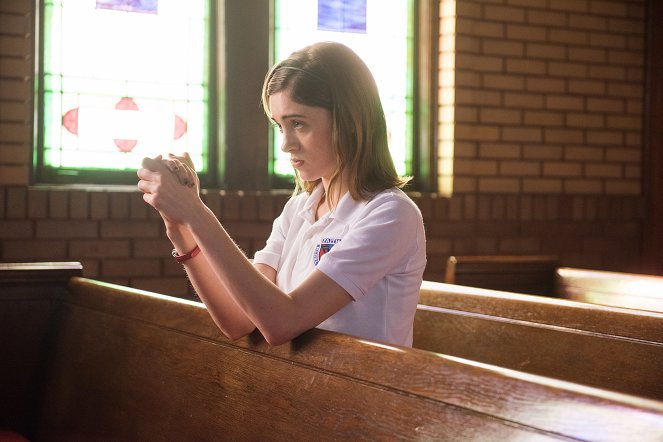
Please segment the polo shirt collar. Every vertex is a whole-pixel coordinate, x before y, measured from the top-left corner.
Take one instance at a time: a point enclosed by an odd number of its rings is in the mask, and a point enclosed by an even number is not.
[[[308,197],[302,209],[298,215],[307,220],[312,224],[315,223],[315,210],[317,210],[317,204],[324,191],[323,185],[321,183],[316,186]],[[357,203],[352,198],[348,190],[341,198],[336,208],[330,212],[328,218],[333,219],[345,220],[351,214]]]

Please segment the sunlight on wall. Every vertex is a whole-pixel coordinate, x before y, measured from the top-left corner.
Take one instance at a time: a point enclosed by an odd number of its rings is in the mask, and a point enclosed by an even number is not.
[[[442,0],[440,4],[440,33],[439,68],[440,72],[439,83],[439,116],[438,120],[439,128],[438,151],[438,192],[444,196],[451,196],[453,192],[453,161],[454,155],[455,91],[455,34],[456,0]]]

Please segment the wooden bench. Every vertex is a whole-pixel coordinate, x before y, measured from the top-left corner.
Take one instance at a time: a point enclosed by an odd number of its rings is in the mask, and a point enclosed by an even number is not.
[[[555,297],[589,303],[644,310],[663,312],[663,276],[658,276],[584,269],[565,267],[560,267],[560,259],[555,256],[540,255],[522,256],[496,255],[494,256],[451,256],[447,259],[444,282],[447,283],[503,291]]]
[[[444,283],[447,283],[505,291],[550,296],[555,293],[554,280],[555,270],[559,267],[560,263],[559,257],[544,255],[521,256],[501,255],[499,256],[450,256],[446,263]]]
[[[663,403],[561,381],[420,350],[395,347],[322,330],[312,330],[284,346],[270,347],[258,333],[232,343],[220,335],[202,304],[74,277],[70,280],[67,293],[61,300],[49,333],[54,339],[45,356],[39,385],[28,388],[42,393],[30,415],[19,419],[23,428],[12,427],[35,441],[68,440],[394,440],[406,439],[445,440],[627,440],[637,433],[640,441],[663,439]],[[21,351],[10,356],[23,357]]]
[[[564,267],[556,269],[555,278],[556,295],[563,298],[583,302],[636,309],[663,312],[663,277],[657,276],[617,272],[601,271]]]

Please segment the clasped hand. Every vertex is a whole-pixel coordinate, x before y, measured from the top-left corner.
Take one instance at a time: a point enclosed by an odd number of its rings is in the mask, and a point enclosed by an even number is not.
[[[143,158],[142,167],[138,170],[137,174],[140,179],[138,183],[138,189],[142,191],[144,201],[156,209],[166,221],[177,224],[186,224],[186,215],[192,212],[198,204],[202,204],[199,195],[199,181],[192,160],[186,152],[183,156],[176,156],[171,154],[165,159],[160,155],[155,158]]]

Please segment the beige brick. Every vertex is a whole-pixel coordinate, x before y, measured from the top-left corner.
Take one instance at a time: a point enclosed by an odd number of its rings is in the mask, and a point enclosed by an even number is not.
[[[135,258],[131,260],[121,259],[106,259],[102,261],[101,272],[104,277],[116,278],[119,277],[148,276],[159,275],[161,266],[159,259],[149,259],[145,258],[141,259]]]
[[[541,178],[536,179],[532,178],[530,179],[524,179],[522,184],[523,186],[523,192],[528,193],[533,193],[537,194],[546,193],[560,193],[562,189],[563,180],[559,179]]]
[[[627,39],[627,47],[628,49],[641,51],[644,49],[644,45],[645,41],[643,37],[637,36],[628,36]]]
[[[480,38],[472,36],[466,35],[457,35],[455,38],[455,51],[461,53],[473,53],[477,54],[481,53],[482,42]]]
[[[69,198],[68,192],[64,191],[54,191],[49,192],[49,218],[54,219],[67,219],[69,211]]]
[[[523,158],[528,159],[553,160],[562,158],[563,152],[562,146],[550,144],[537,144],[533,145],[523,145]]]
[[[500,254],[534,254],[540,251],[539,239],[531,237],[529,238],[521,236],[517,236],[510,238],[500,238],[498,248]]]
[[[568,11],[583,12],[588,12],[588,0],[549,0],[549,8],[552,10]]]
[[[545,106],[547,109],[560,110],[582,110],[584,105],[584,101],[582,98],[569,96],[559,95],[551,95],[545,97]]]
[[[541,173],[541,167],[540,162],[536,161],[500,161],[499,170],[499,176],[539,176]]]
[[[62,240],[23,240],[18,241],[8,240],[3,243],[3,259],[9,261],[42,261],[65,260],[68,258],[66,241]]]
[[[8,100],[21,101],[25,100],[25,97],[29,97],[33,91],[32,82],[22,79],[4,78],[0,84],[0,100]]]
[[[461,2],[455,2],[455,13],[458,18],[473,18],[482,19],[482,9],[480,4],[466,1]]]
[[[575,45],[583,45],[587,44],[589,40],[589,36],[588,32],[584,31],[576,31],[568,29],[558,29],[552,28],[549,32],[549,36],[548,41],[555,43],[561,43]]]
[[[516,159],[521,157],[521,149],[520,145],[513,143],[489,143],[483,142],[479,144],[478,150],[480,158],[489,159],[491,158],[496,159]]]
[[[92,219],[107,219],[109,211],[108,193],[104,192],[90,192],[90,209],[91,213],[90,215]]]
[[[612,32],[627,34],[643,35],[647,26],[643,20],[626,19],[619,17],[613,17],[608,19],[608,30]]]
[[[607,127],[613,129],[623,129],[638,130],[638,131],[642,129],[642,121],[640,117],[625,116],[615,115],[608,115],[607,118]]]
[[[482,176],[493,176],[497,175],[498,167],[498,162],[491,160],[467,160],[464,159],[460,160],[456,160],[454,166],[454,172],[459,175]]]
[[[522,56],[524,55],[524,43],[515,41],[497,40],[491,40],[487,39],[482,42],[482,53],[488,55]]]
[[[461,140],[482,141],[494,141],[499,139],[499,130],[498,126],[484,125],[456,124],[456,138]]]
[[[455,121],[461,123],[475,123],[479,121],[478,116],[478,110],[476,107],[462,106],[458,105],[455,110]]]
[[[69,191],[69,212],[68,217],[72,219],[87,219],[89,215],[89,193],[84,190]]]
[[[28,185],[29,181],[29,168],[27,164],[21,165],[0,165],[0,184],[5,185],[9,185],[13,186],[16,185],[23,186]]]
[[[504,62],[501,57],[483,56],[468,54],[456,54],[456,65],[458,69],[464,69],[488,72],[501,72],[503,69]]]
[[[645,8],[644,4],[628,4],[628,11],[627,15],[632,18],[639,19],[644,19],[645,17]]]
[[[98,227],[97,222],[92,221],[74,220],[38,220],[36,223],[36,238],[41,239],[98,238]]]
[[[458,88],[456,91],[456,103],[462,105],[486,105],[495,106],[501,104],[501,92],[494,91],[474,90],[475,89]]]
[[[603,194],[603,184],[601,180],[579,179],[565,179],[564,182],[564,193],[581,195],[584,194]]]
[[[600,48],[574,47],[568,47],[568,57],[570,61],[582,62],[587,63],[605,63],[607,60],[607,50]]]
[[[531,109],[539,109],[543,108],[544,104],[544,96],[540,94],[518,93],[512,92],[506,92],[504,95],[504,103],[506,107],[511,107]]]
[[[22,187],[10,187],[6,189],[6,207],[7,207],[5,216],[9,219],[25,219],[27,212],[27,187],[20,186]]]
[[[453,193],[464,193],[477,192],[478,188],[478,183],[476,177],[460,177],[454,176],[453,183]]]
[[[478,190],[482,193],[497,193],[516,194],[520,192],[520,179],[516,178],[494,178],[480,177],[478,180]]]
[[[592,178],[622,178],[622,166],[618,164],[585,164],[585,176]]]
[[[598,31],[602,31],[607,30],[608,26],[608,20],[603,17],[584,14],[575,14],[571,13],[569,16],[569,27],[573,29],[582,29]]]
[[[604,157],[604,149],[599,147],[579,146],[567,146],[564,150],[564,155],[565,159],[569,160],[592,161],[602,161]]]
[[[626,112],[631,115],[638,115],[638,116],[642,115],[644,103],[640,100],[627,100],[626,107]]]
[[[70,242],[70,256],[78,260],[82,258],[102,258],[125,257],[129,257],[130,253],[129,240],[89,240],[83,241],[79,240],[75,240]],[[169,249],[163,256],[168,256]]]
[[[20,123],[0,122],[0,142],[17,143],[27,143],[27,141],[31,139],[31,131],[30,126]]]
[[[643,94],[643,85],[639,84],[621,83],[608,83],[608,95],[613,97],[634,98],[642,98]]]
[[[110,221],[101,221],[100,237],[105,239],[110,238],[116,239],[121,238],[130,238],[134,239],[143,238],[155,238],[160,236],[160,229],[161,223],[153,221],[141,221],[135,220],[127,221],[114,220]]]
[[[29,220],[25,220],[7,221],[0,220],[0,239],[31,239],[33,236],[33,229],[32,224]]]
[[[643,83],[644,81],[644,69],[641,67],[627,67],[626,70],[626,80],[630,82],[634,82]]]
[[[533,41],[539,41],[543,42],[547,40],[547,34],[546,29],[538,26],[519,25],[513,24],[508,24],[506,28],[506,37],[511,40],[520,40],[528,42]]]
[[[520,124],[521,120],[521,111],[517,110],[511,110],[503,108],[484,108],[486,107],[480,109],[479,118],[482,123],[492,123],[515,124]]]
[[[607,65],[593,65],[589,67],[589,77],[593,79],[619,80],[621,81],[626,80],[626,71],[625,67],[621,66]]]
[[[471,88],[480,88],[481,84],[481,74],[477,72],[458,69],[455,73],[455,81],[456,89]]]
[[[506,59],[506,71],[511,73],[534,74],[546,74],[546,63],[545,61],[529,59],[530,58],[523,59],[511,58]]]
[[[504,23],[489,22],[482,20],[478,20],[459,17],[456,21],[456,35],[467,35],[481,37],[504,37]]]
[[[546,10],[531,9],[526,11],[527,19],[528,23],[532,24],[563,27],[567,26],[567,17],[566,13],[559,12]],[[528,2],[528,0],[524,0],[522,1]]]
[[[18,0],[12,0],[8,1],[6,0],[1,3],[0,10],[3,12],[19,14],[23,14],[24,15],[32,11],[32,6],[30,2],[26,2]],[[19,17],[22,19],[24,17]]]
[[[125,192],[109,192],[110,212],[110,219],[129,219],[129,194]]]
[[[24,36],[30,32],[28,22],[29,22],[24,15],[16,15],[4,14],[0,13],[0,28],[5,34],[10,35]]]
[[[606,131],[596,131],[590,130],[586,132],[586,140],[588,144],[613,145],[622,145],[624,142],[624,137],[622,132],[604,130]]]
[[[642,191],[641,188],[641,180],[624,180],[614,181],[610,180],[605,183],[606,194],[611,195],[640,195]]]
[[[48,217],[48,191],[44,190],[28,189],[27,200],[27,215],[29,219],[43,219]]]
[[[567,47],[562,45],[543,44],[531,43],[526,44],[526,55],[529,57],[552,60],[563,60],[567,59]]]
[[[0,164],[7,166],[11,165],[18,166],[23,166],[28,164],[29,153],[31,150],[27,143],[0,143]]]
[[[623,113],[625,110],[625,105],[624,100],[619,99],[605,98],[587,98],[587,110],[593,112],[616,113]]]
[[[566,88],[566,83],[563,79],[547,78],[528,77],[526,81],[526,87],[528,91],[535,92],[564,92]]]
[[[565,143],[563,144],[579,143],[583,142],[583,130],[561,129],[546,128],[544,131],[544,139],[546,143]]]
[[[642,151],[639,149],[626,148],[618,147],[611,147],[606,149],[606,160],[612,162],[639,163],[642,161]]]
[[[567,126],[572,127],[581,128],[585,127],[597,128],[601,128],[605,127],[604,118],[602,115],[598,114],[576,113],[568,113],[566,116],[566,122]]]
[[[453,155],[456,158],[476,158],[478,149],[476,142],[470,142],[461,140],[457,140],[454,144],[454,148]]]
[[[483,74],[483,84],[484,88],[489,89],[512,90],[522,91],[524,88],[525,82],[523,77],[518,75],[487,74]]]
[[[515,7],[494,5],[484,5],[484,19],[505,22],[525,22],[525,9],[519,7]]]
[[[542,130],[538,128],[518,127],[503,127],[502,130],[502,140],[506,141],[523,142],[542,142]]]
[[[613,64],[631,66],[636,66],[641,67],[644,63],[644,54],[641,52],[636,52],[632,50],[623,51],[615,50],[608,50],[608,63]]]
[[[611,1],[591,0],[590,7],[589,11],[594,14],[601,15],[608,15],[622,17],[627,15],[627,4],[623,1]]]
[[[15,58],[3,57],[0,66],[0,76],[6,78],[15,79],[20,81],[24,81],[32,75],[34,71],[34,65],[32,62],[31,58]]]
[[[547,162],[543,164],[543,175],[547,177],[560,177],[564,178],[575,177],[582,177],[582,165],[578,163],[574,163],[566,161],[564,162]]]
[[[618,34],[613,33],[609,33],[591,32],[589,39],[590,46],[599,47],[618,49],[627,47],[627,41],[626,36]]]
[[[28,102],[16,102],[4,101],[0,107],[0,121],[19,123],[24,124],[30,122],[32,117],[31,112],[32,109]]]
[[[630,132],[626,133],[625,145],[627,146],[634,147],[641,147],[642,145],[642,135],[639,133],[635,133]]]
[[[624,174],[625,178],[630,179],[638,179],[642,178],[642,169],[640,165],[639,164],[637,165],[626,165],[625,168],[625,172]]]
[[[571,93],[589,95],[601,95],[605,94],[606,90],[606,84],[604,81],[594,80],[569,80],[568,87],[568,91]]]
[[[562,126],[563,124],[564,118],[562,113],[541,111],[524,111],[524,125],[549,126]]]
[[[578,63],[558,62],[550,61],[548,67],[548,74],[552,76],[557,76],[569,78],[587,78],[588,69],[587,65],[583,63]]]

